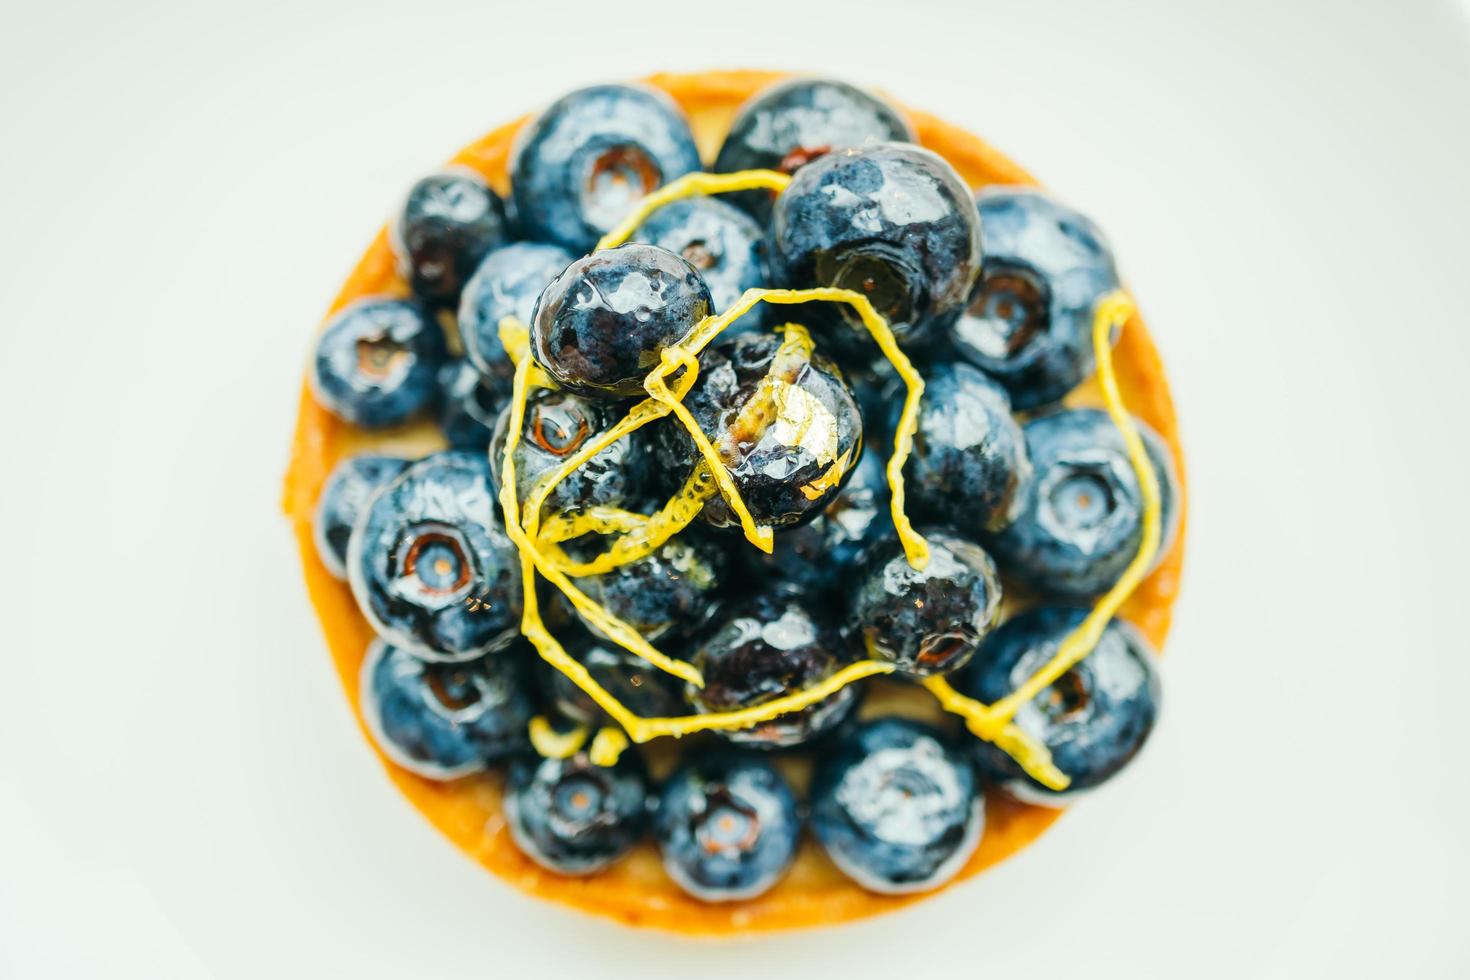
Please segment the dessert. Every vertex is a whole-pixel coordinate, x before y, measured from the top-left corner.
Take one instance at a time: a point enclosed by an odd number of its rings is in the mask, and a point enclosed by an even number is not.
[[[690,933],[727,933],[841,922],[889,909],[974,874],[1034,840],[1078,793],[1108,779],[1137,753],[1155,722],[1159,690],[1151,652],[1163,644],[1182,557],[1183,485],[1175,423],[1160,365],[1097,230],[976,139],[841,84],[736,71],[584,90],[465,149],[445,174],[473,176],[415,187],[392,236],[380,235],[340,295],[305,390],[286,495],[312,594],[346,689],[397,786],[456,844],[517,888],[627,922]],[[700,160],[729,160],[734,173],[702,174]]]

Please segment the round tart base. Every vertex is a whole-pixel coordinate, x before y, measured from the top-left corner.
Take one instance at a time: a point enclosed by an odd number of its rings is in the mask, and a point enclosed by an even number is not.
[[[840,873],[810,839],[804,844],[789,875],[764,896],[737,904],[706,904],[688,896],[664,874],[655,845],[646,841],[608,870],[587,878],[564,877],[540,868],[514,846],[501,814],[501,777],[496,772],[443,784],[423,779],[397,767],[379,753],[388,775],[415,807],[462,850],[505,881],[528,893],[629,924],[688,934],[729,934],[835,924],[886,912],[932,895],[881,896],[865,892]],[[285,480],[284,507],[297,537],[306,583],[346,694],[360,723],[358,671],[373,634],[345,583],[332,578],[316,556],[311,525],[314,506],[327,475],[342,457],[369,450],[416,456],[444,446],[436,430],[426,422],[385,433],[367,433],[349,426],[322,409],[303,385],[290,465]],[[785,76],[780,72],[735,71],[653,76],[647,82],[669,93],[688,114],[705,160],[712,160],[737,108],[750,96]],[[1125,402],[1169,443],[1178,464],[1182,491],[1184,471],[1175,414],[1159,357],[1141,320],[1127,324],[1114,357]],[[925,114],[907,110],[921,144],[945,157],[970,185],[1037,183],[1026,171],[977,138]],[[1060,811],[1025,805],[991,792],[986,801],[987,822],[980,847],[951,884],[968,879],[1029,845],[1058,818]],[[1124,608],[1123,614],[1162,651],[1178,587],[1184,538],[1182,525],[1172,550]],[[397,273],[385,231],[380,231],[335,299],[332,312],[361,296],[408,293]],[[457,154],[452,162],[480,171],[503,195],[508,190],[507,165],[513,139],[526,117],[496,129]],[[1101,404],[1090,383],[1068,398],[1068,403]]]

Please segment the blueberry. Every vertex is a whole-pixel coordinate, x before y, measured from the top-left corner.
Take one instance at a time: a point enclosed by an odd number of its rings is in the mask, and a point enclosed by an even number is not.
[[[464,284],[487,253],[509,239],[508,224],[501,199],[480,175],[468,170],[457,169],[427,176],[414,183],[392,224],[390,239],[401,273],[416,294],[429,304],[455,306]]]
[[[647,784],[644,769],[636,752],[625,752],[613,767],[599,767],[582,752],[565,759],[520,758],[511,766],[503,810],[513,838],[521,851],[544,868],[566,875],[586,875],[601,870],[626,853],[641,837],[647,825]]]
[[[637,655],[594,637],[588,637],[578,644],[568,644],[567,649],[589,672],[595,681],[639,717],[670,717],[685,713],[678,680],[649,664]],[[548,667],[545,674],[548,698],[561,716],[577,724],[594,725],[606,723],[606,716],[590,697],[558,670]]]
[[[586,395],[605,397],[629,397],[643,394],[643,379],[658,362],[662,350],[678,341],[713,310],[710,290],[696,269],[680,256],[656,246],[632,243],[579,258],[548,285],[536,304],[531,330],[531,350],[538,364],[561,386]]]
[[[981,269],[980,219],[968,189],[947,162],[927,150],[903,144],[881,143],[833,152],[798,170],[788,188],[776,200],[769,235],[773,280],[790,287],[837,286],[866,294],[905,349],[918,347],[948,328],[962,312]],[[876,349],[853,309],[844,303],[813,308],[813,325],[825,328],[825,337],[846,354],[867,357]]]
[[[527,400],[520,437],[515,454],[518,499],[524,504],[538,483],[563,464],[589,440],[613,427],[625,413],[617,404],[585,397],[563,390],[536,389]],[[572,472],[548,497],[545,510],[555,513],[577,512],[593,506],[622,506],[641,493],[646,484],[649,462],[645,430],[639,430],[608,446]],[[498,484],[511,413],[508,406],[497,423],[490,460]]]
[[[447,780],[485,769],[487,764],[527,747],[527,726],[534,709],[523,685],[518,659],[510,653],[494,654],[472,662],[452,664],[431,663],[380,640],[373,641],[361,670],[361,706],[364,719],[380,749],[396,764],[428,779]]]
[[[926,372],[926,386],[911,454],[905,469],[905,485],[915,513],[937,523],[946,524],[974,535],[1001,528],[1014,519],[1020,503],[1020,490],[1032,472],[1020,426],[1013,420],[1005,390],[971,365],[960,363],[935,365]],[[897,425],[901,403],[895,403],[889,415],[890,429]]]
[[[774,334],[758,333],[720,339],[702,354],[699,378],[684,402],[705,433],[724,456],[734,482],[757,524],[779,528],[792,527],[814,519],[834,499],[858,462],[862,449],[862,419],[854,396],[836,365],[820,354],[777,366],[774,361],[782,340]],[[688,473],[701,457],[684,429],[671,421],[659,424],[659,460],[668,472]],[[722,496],[711,497],[700,516],[713,527],[736,527],[739,521]],[[778,384],[766,410],[751,411],[751,403],[774,366],[778,368]]]
[[[498,324],[507,316],[513,316],[529,328],[536,301],[545,287],[573,261],[574,256],[557,246],[531,242],[517,242],[492,251],[480,265],[464,288],[458,314],[458,323],[466,355],[485,377],[487,384],[504,400],[510,396],[515,368],[500,341]]]
[[[723,753],[694,760],[674,773],[662,789],[654,824],[666,871],[679,886],[698,899],[709,902],[751,899],[770,890],[792,864],[799,840],[800,822],[793,792],[775,768],[762,759]]]
[[[1099,229],[1089,219],[1036,190],[991,188],[981,192],[977,199],[986,267],[970,296],[967,312],[953,325],[952,338],[956,351],[1004,384],[1016,409],[1025,410],[1058,401],[1094,371],[1095,361],[1091,335],[1096,302],[1120,285],[1111,252]]]
[[[438,408],[440,428],[450,448],[478,452],[486,452],[505,397],[489,385],[474,365],[464,358],[456,358],[446,363],[440,370],[438,378],[440,393]]]
[[[345,564],[350,536],[360,513],[375,493],[399,474],[409,464],[408,460],[397,457],[369,454],[362,454],[344,459],[335,466],[321,490],[313,523],[315,543],[319,557],[330,573],[338,579],[346,579],[347,573]]]
[[[484,455],[451,451],[431,455],[411,465],[377,494],[359,519],[351,537],[347,565],[355,599],[375,630],[386,640],[428,660],[463,661],[505,647],[518,637],[521,600],[519,570],[512,545],[493,517],[495,502],[488,461]]]
[[[1112,586],[1135,556],[1142,540],[1142,495],[1121,436],[1106,413],[1095,408],[1059,411],[1030,421],[1022,428],[1035,474],[1022,493],[1020,512],[1013,523],[990,541],[993,552],[1005,572],[1039,592],[1056,597],[1083,599],[1099,595]],[[1164,530],[1159,555],[1166,553],[1178,521],[1178,489],[1171,456],[1163,441],[1144,424],[1135,420],[1160,483]]]
[[[691,661],[704,677],[703,688],[688,687],[686,695],[700,714],[754,707],[781,696],[798,693],[831,676],[843,665],[838,634],[812,614],[805,603],[789,590],[771,590],[748,598],[716,622],[704,640],[695,647]],[[857,701],[857,688],[850,686],[798,712],[788,713],[746,729],[720,733],[733,742],[759,748],[786,748],[804,743],[832,730],[851,712]]]
[[[772,169],[788,173],[832,151],[874,142],[914,142],[914,132],[891,106],[846,83],[828,79],[795,79],[767,88],[742,106],[731,125],[712,170],[723,173],[752,169]],[[770,211],[770,195],[760,192],[746,192],[729,198],[764,222]]]
[[[984,825],[983,798],[978,792],[970,762],[939,732],[916,722],[889,717],[869,722],[847,737],[819,765],[813,776],[810,823],[813,832],[837,867],[864,889],[889,895],[929,890],[949,880],[962,868],[978,844]]]
[[[775,533],[771,555],[750,547],[739,550],[750,572],[759,581],[780,581],[821,601],[840,597],[868,553],[893,530],[883,460],[874,452],[865,453],[846,485],[818,517],[804,525]]]
[[[901,672],[911,677],[927,677],[952,672],[970,659],[981,640],[997,622],[1002,591],[991,558],[978,546],[950,532],[925,530],[931,558],[923,571],[912,568],[895,538],[875,551],[852,596],[849,627],[853,640],[871,656],[896,664]]]
[[[668,181],[701,168],[700,157],[686,119],[669,97],[653,89],[624,85],[601,85],[574,91],[554,103],[518,135],[511,166],[514,201],[524,231],[531,238],[560,245],[579,255],[587,252],[632,209],[639,200]]]
[[[599,575],[576,578],[573,582],[591,598],[652,642],[667,636],[690,636],[718,611],[717,595],[726,564],[726,552],[707,537],[685,534],[670,540],[652,554]],[[573,557],[581,557],[575,548],[570,548]],[[597,551],[606,545],[599,541]]]
[[[1014,797],[1033,803],[1058,807],[1110,779],[1139,752],[1155,724],[1161,693],[1152,650],[1134,628],[1119,620],[1109,622],[1095,651],[1018,710],[1013,722],[1048,748],[1057,767],[1072,780],[1066,791],[1052,791],[1028,777],[1009,756],[988,743],[973,740],[980,770]],[[953,679],[956,690],[990,704],[1015,691],[1051,659],[1061,642],[1085,619],[1088,610],[1060,607],[1038,607],[1008,620],[985,641],[973,661]]]
[[[764,256],[764,230],[754,220],[730,204],[714,198],[692,198],[671,202],[652,213],[634,235],[634,240],[655,245],[680,255],[698,270],[710,289],[714,311],[721,312],[731,307],[746,289],[763,286],[766,280]],[[742,323],[762,308],[758,307]]]
[[[436,395],[436,373],[448,355],[443,331],[428,311],[416,302],[373,297],[347,306],[331,319],[317,342],[311,379],[316,400],[339,418],[365,428],[380,429],[402,424],[433,401]]]

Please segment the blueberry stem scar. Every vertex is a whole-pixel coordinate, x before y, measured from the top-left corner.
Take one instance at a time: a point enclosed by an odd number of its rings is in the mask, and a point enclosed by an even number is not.
[[[941,676],[923,682],[945,709],[964,717],[972,733],[1006,751],[1034,778],[1049,788],[1060,791],[1070,785],[1070,779],[1053,765],[1048,750],[1011,723],[1015,713],[1092,652],[1110,621],[1147,576],[1160,547],[1162,538],[1162,499],[1158,478],[1118,387],[1112,356],[1111,335],[1136,314],[1136,305],[1124,290],[1116,290],[1099,301],[1094,317],[1092,336],[1099,380],[1107,412],[1121,434],[1143,498],[1142,537],[1137,553],[1114,585],[1096,603],[1083,622],[1062,641],[1053,657],[1015,691],[990,706],[958,694]]]
[[[528,734],[532,746],[538,754],[545,758],[564,759],[573,755],[583,747],[589,737],[586,726],[578,726],[565,733],[556,731],[544,715],[536,715],[529,721]]]
[[[597,244],[598,251],[626,243],[652,212],[667,204],[693,196],[763,189],[778,192],[784,191],[791,181],[790,175],[778,171],[757,169],[727,173],[690,173],[674,180],[644,197],[625,219],[606,234]]]

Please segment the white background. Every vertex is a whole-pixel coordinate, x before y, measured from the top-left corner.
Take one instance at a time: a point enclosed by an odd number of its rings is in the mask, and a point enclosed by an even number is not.
[[[1466,763],[1470,644],[1454,620],[1465,612],[1470,247],[1470,17],[1448,2],[921,2],[521,3],[5,2],[0,34],[0,485],[5,551],[0,570],[0,976],[681,977],[1463,977],[1470,973]],[[1193,495],[1189,562],[1166,672],[1166,721],[1139,766],[1013,862],[910,911],[845,929],[715,946],[627,930],[522,898],[452,850],[391,788],[351,722],[306,598],[278,497],[308,338],[334,291],[405,185],[474,136],[583,82],[720,66],[799,67],[877,86],[990,138],[1107,228],[1166,356],[1184,425]]]

